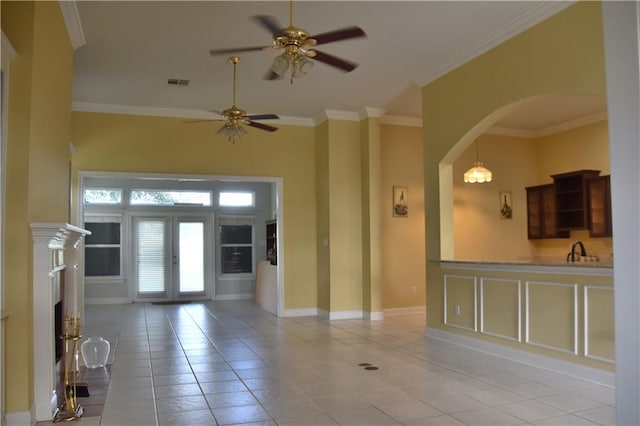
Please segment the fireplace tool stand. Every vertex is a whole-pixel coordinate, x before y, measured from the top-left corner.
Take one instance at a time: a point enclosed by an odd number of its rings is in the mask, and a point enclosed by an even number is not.
[[[60,338],[64,340],[64,401],[56,411],[53,420],[54,423],[62,421],[74,421],[79,419],[83,414],[83,408],[77,403],[77,393],[79,368],[78,363],[78,343],[82,336],[80,334],[80,315],[79,314],[65,314],[64,323],[64,333]]]

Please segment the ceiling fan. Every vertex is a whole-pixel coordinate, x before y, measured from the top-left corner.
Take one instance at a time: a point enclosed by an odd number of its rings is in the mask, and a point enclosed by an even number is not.
[[[257,122],[257,120],[280,119],[276,114],[271,114],[247,115],[246,111],[239,109],[236,105],[236,67],[240,60],[239,56],[230,56],[227,61],[233,65],[233,101],[231,107],[220,112],[214,110],[213,112],[224,117],[224,120],[191,120],[189,123],[209,121],[225,121],[224,125],[218,130],[217,134],[227,136],[229,140],[235,143],[236,139],[241,137],[248,132],[244,129],[244,125],[271,132],[278,130],[278,128],[265,124]]]
[[[273,38],[271,46],[263,46],[217,49],[210,49],[210,54],[214,55],[243,52],[278,49],[284,49],[283,53],[275,57],[271,67],[264,78],[268,80],[281,79],[290,68],[290,82],[293,83],[293,78],[302,77],[312,68],[313,62],[307,58],[311,58],[346,72],[353,70],[359,65],[346,60],[315,49],[317,45],[366,36],[365,32],[357,26],[352,26],[311,36],[307,31],[293,25],[293,0],[290,0],[290,25],[283,29],[274,17],[265,15],[257,15],[252,17],[257,23],[269,31]]]

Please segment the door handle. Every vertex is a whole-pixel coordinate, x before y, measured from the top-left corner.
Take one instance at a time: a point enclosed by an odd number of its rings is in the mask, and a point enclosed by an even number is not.
[[[178,263],[177,256],[174,255],[172,259],[173,260],[173,264],[176,265]]]

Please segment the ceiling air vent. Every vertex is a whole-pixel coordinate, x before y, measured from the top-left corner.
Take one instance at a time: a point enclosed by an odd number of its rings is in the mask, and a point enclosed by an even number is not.
[[[186,86],[188,85],[190,81],[189,80],[181,79],[168,79],[168,83],[169,85]]]

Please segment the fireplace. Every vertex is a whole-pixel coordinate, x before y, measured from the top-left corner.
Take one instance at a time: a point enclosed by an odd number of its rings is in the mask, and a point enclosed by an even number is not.
[[[56,363],[62,359],[62,342],[59,337],[63,332],[64,316],[66,312],[78,313],[82,311],[83,281],[81,264],[82,254],[78,247],[84,236],[91,232],[68,224],[52,223],[32,223],[33,255],[33,358],[34,368],[33,381],[35,421],[46,421],[52,419],[58,404],[56,388]]]

